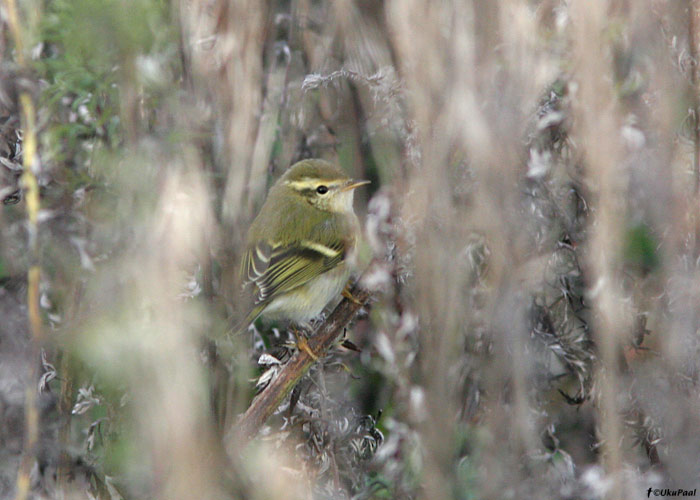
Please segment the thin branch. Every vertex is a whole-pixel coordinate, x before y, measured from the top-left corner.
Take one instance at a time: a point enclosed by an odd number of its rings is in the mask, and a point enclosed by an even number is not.
[[[249,408],[234,427],[227,438],[227,449],[231,455],[239,444],[253,438],[265,422],[276,410],[302,377],[311,367],[316,360],[308,353],[300,350],[284,367],[275,379],[254,399]],[[327,319],[308,340],[309,348],[317,358],[322,358],[334,344],[345,328],[360,310],[369,301],[370,292],[355,285],[351,292],[357,303],[344,298]]]

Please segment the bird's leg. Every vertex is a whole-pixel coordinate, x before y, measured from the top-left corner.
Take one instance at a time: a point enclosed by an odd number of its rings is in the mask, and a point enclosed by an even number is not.
[[[296,347],[299,351],[303,351],[307,353],[314,361],[318,361],[318,356],[314,353],[309,344],[305,333],[303,330],[292,327],[291,330],[296,340]]]
[[[364,304],[363,303],[357,300],[352,294],[350,290],[351,286],[350,287],[350,283],[348,283],[343,290],[341,294],[341,295],[349,300],[355,304],[358,305],[362,306]]]

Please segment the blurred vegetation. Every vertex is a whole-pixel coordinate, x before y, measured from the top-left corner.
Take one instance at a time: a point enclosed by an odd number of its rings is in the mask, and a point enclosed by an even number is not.
[[[0,9],[0,348],[0,498],[22,498],[21,481],[29,480],[30,498],[350,498],[354,499],[411,498],[647,498],[647,488],[695,489],[700,478],[699,318],[700,280],[700,88],[697,57],[700,40],[696,1],[641,0],[637,2],[539,0],[389,1],[256,0],[173,2],[154,0],[4,0]],[[224,444],[240,415],[295,352],[284,327],[258,324],[242,336],[229,333],[238,307],[238,260],[248,225],[263,202],[267,188],[294,162],[312,156],[337,162],[354,178],[371,179],[371,188],[355,196],[366,232],[361,255],[369,263],[359,282],[373,293],[372,303],[343,334],[361,353],[338,345],[305,376],[254,440],[233,450]],[[19,95],[27,95],[36,110],[39,161],[32,167],[40,188],[37,241],[43,338],[30,335],[32,231],[23,174],[27,128]],[[38,413],[38,446],[31,444],[32,408]]]

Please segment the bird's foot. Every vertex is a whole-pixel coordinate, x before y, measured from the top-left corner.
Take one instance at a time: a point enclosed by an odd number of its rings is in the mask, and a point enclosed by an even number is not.
[[[318,361],[318,357],[313,351],[311,347],[308,342],[306,335],[301,331],[292,328],[292,332],[296,339],[296,347],[299,351],[303,351],[307,353],[314,361]]]
[[[342,296],[346,298],[355,304],[361,306],[363,305],[363,303],[356,299],[352,294],[350,290],[350,285],[348,284],[343,290],[341,294],[342,294]]]
[[[306,337],[302,335],[298,338],[296,346],[298,350],[306,352],[314,361],[318,361],[319,357],[315,354],[310,346]]]

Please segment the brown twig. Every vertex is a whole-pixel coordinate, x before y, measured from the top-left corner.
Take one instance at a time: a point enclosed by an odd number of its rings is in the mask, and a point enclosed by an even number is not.
[[[284,367],[278,375],[253,401],[245,413],[231,431],[227,439],[227,449],[230,454],[236,449],[237,445],[255,436],[264,423],[280,405],[284,399],[296,385],[303,375],[307,373],[315,360],[309,353],[300,350]],[[317,358],[322,358],[337,339],[344,329],[364,305],[369,301],[370,292],[361,288],[356,285],[351,292],[356,301],[344,298],[325,321],[308,340],[308,345],[310,349]]]

